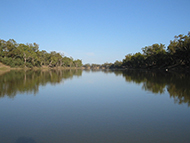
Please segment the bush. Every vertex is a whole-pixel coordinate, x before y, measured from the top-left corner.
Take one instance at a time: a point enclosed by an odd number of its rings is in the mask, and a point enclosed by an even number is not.
[[[3,64],[8,65],[12,67],[19,67],[25,64],[24,63],[21,59],[17,58],[19,59],[15,59],[4,57],[6,58],[0,58],[0,60]]]
[[[24,65],[24,62],[20,59],[18,59],[20,58],[16,59],[13,61],[15,65],[16,66],[20,66]]]
[[[12,62],[13,61],[12,58],[10,58],[4,57],[6,58],[2,58],[1,60],[3,64],[7,65],[11,66],[10,65]]]
[[[33,65],[32,64],[27,62],[26,65],[26,67],[31,68],[33,68]]]

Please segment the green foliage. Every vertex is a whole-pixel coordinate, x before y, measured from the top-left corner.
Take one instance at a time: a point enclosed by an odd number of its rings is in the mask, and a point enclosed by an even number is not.
[[[78,60],[74,60],[73,62],[76,67],[82,67],[82,60],[76,59]]]
[[[63,66],[66,67],[72,67],[73,65],[73,59],[70,57],[71,58],[67,57],[63,57],[63,61],[62,59],[63,63]]]
[[[2,58],[1,60],[3,64],[10,65],[13,60],[11,59],[13,58],[9,58],[5,57],[6,58]]]
[[[29,68],[33,68],[33,67],[32,63],[28,62],[24,65]]]
[[[139,53],[131,54],[126,55],[122,65],[123,66],[127,68],[138,68],[153,69],[153,68],[162,69],[171,68],[184,67],[182,68],[187,67],[187,69],[190,65],[190,31],[187,36],[186,34],[185,36],[181,34],[177,36],[174,37],[176,38],[172,41],[170,41],[170,43],[168,47],[167,46],[167,51],[164,49],[166,48],[164,44],[154,44],[151,46],[147,46],[143,48],[142,49],[143,54]]]
[[[172,41],[170,41],[170,44],[167,49],[169,54],[170,54],[169,56],[171,60],[171,63],[174,64],[182,64],[188,66],[190,66],[190,57],[189,59],[190,55],[190,31],[187,36],[186,34],[185,36],[181,34],[177,36],[174,37],[176,38]]]
[[[166,52],[165,49],[165,45],[163,44],[154,44],[151,46],[147,46],[143,48],[142,49],[144,55],[146,56],[150,56],[155,55],[161,53],[165,53]]]
[[[117,60],[114,62],[115,63],[111,65],[110,68],[122,68],[122,62]]]
[[[105,63],[101,65],[102,67],[107,69],[111,67],[113,64],[111,63],[105,62],[107,63]]]
[[[89,63],[84,65],[83,66],[83,67],[88,68],[90,68],[90,64]]]
[[[6,57],[4,58],[1,57],[0,60],[3,64],[8,65],[12,67],[19,67],[24,64],[22,60],[20,59],[14,59]]]
[[[6,41],[0,39],[0,61],[7,65],[11,66],[12,67],[28,67],[30,68],[35,67],[39,67],[43,65],[51,67],[59,67],[63,66],[70,67],[76,66],[74,67],[81,67],[82,65],[82,60],[78,60],[78,59],[74,61],[72,57],[68,58],[69,57],[63,57],[63,54],[53,51],[49,53],[48,54],[45,50],[39,51],[39,45],[35,43],[31,44],[17,44],[15,40],[13,39]]]

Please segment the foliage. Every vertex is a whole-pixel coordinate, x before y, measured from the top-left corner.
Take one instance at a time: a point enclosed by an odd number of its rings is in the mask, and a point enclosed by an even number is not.
[[[188,35],[183,35],[181,34],[177,36],[174,37],[176,38],[172,41],[170,41],[170,43],[166,50],[165,51],[166,48],[164,44],[154,44],[150,46],[146,46],[143,48],[142,49],[142,55],[140,52],[133,54],[129,54],[125,56],[125,59],[123,59],[122,66],[126,68],[137,68],[152,69],[156,68],[157,69],[161,69],[180,68],[188,68],[189,70],[190,62],[190,33],[189,31]],[[116,68],[118,66],[111,66]],[[118,63],[114,63],[114,65],[116,64]]]
[[[39,49],[39,45],[35,43],[31,44],[19,44],[13,39],[9,39],[8,41],[2,40],[0,38],[0,62],[1,62],[12,67],[30,67],[28,68],[45,66],[54,67],[81,67],[82,65],[82,60],[76,59],[78,60],[73,60],[73,58],[71,56],[70,58],[66,57],[62,54],[55,51],[48,53],[44,50],[40,51]]]

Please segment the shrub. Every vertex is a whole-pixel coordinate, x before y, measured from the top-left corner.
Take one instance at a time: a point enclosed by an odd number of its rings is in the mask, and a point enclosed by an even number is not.
[[[33,68],[33,65],[32,64],[27,62],[26,65],[26,67],[31,68]]]

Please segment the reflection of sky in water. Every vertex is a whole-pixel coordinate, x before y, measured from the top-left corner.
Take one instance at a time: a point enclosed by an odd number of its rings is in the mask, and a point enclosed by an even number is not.
[[[83,72],[82,77],[73,77],[73,79],[64,81],[64,84],[58,84],[42,86],[39,87],[39,91],[35,96],[32,94],[18,94],[13,99],[5,98],[0,99],[0,111],[1,115],[0,128],[0,142],[13,143],[20,137],[30,138],[34,140],[38,143],[50,143],[54,142],[59,143],[67,142],[71,143],[98,142],[117,142],[121,143],[132,142],[152,142],[186,142],[190,140],[189,134],[190,130],[189,120],[190,118],[189,109],[186,104],[181,105],[175,104],[166,91],[163,95],[155,94],[142,90],[142,84],[136,84],[132,82],[129,83],[120,75],[116,77],[114,73],[106,74],[102,72]]]

